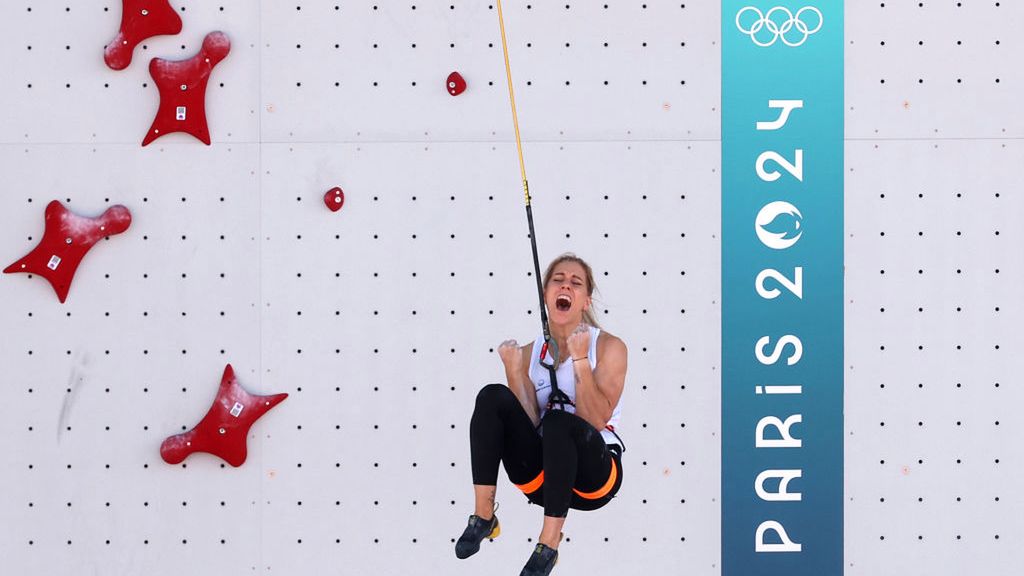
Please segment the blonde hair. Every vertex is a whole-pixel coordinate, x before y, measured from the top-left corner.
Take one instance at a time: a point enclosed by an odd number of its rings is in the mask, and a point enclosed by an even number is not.
[[[566,262],[573,262],[579,264],[584,270],[588,296],[592,297],[596,289],[593,273],[592,269],[588,263],[573,253],[567,252],[557,257],[549,264],[543,277],[543,286],[546,291],[555,267]],[[593,311],[593,304],[588,309],[583,311],[583,321],[588,325],[600,328]]]

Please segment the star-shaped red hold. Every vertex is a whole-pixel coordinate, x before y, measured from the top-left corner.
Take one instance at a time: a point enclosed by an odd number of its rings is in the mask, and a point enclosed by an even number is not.
[[[247,458],[247,439],[250,428],[256,420],[287,397],[285,393],[266,396],[250,395],[236,380],[232,367],[229,363],[225,369],[217,396],[207,414],[197,426],[188,432],[169,437],[162,443],[160,451],[163,459],[170,464],[178,464],[194,452],[206,452],[219,457],[235,467],[241,466]]]
[[[212,32],[206,36],[199,52],[187,60],[173,61],[157,58],[151,60],[149,70],[160,92],[160,105],[153,123],[142,142],[143,147],[159,137],[174,132],[187,132],[209,146],[210,136],[205,113],[205,94],[208,80],[213,68],[230,52],[230,42],[227,36],[221,32]]]
[[[21,272],[39,275],[48,280],[56,292],[61,303],[65,302],[76,270],[82,259],[92,246],[102,238],[118,234],[126,230],[131,223],[131,214],[126,207],[119,205],[111,206],[98,218],[87,218],[71,213],[59,200],[52,200],[45,209],[45,232],[39,244],[27,255],[4,269],[5,274]]]
[[[156,35],[171,35],[179,33],[182,28],[182,21],[167,0],[123,0],[122,18],[119,32],[104,50],[104,60],[109,67],[115,70],[125,69],[131,62],[134,49],[141,42]]]

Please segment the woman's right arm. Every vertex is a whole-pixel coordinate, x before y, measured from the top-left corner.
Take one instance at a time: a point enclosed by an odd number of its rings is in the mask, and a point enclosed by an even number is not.
[[[508,387],[518,399],[524,410],[535,426],[539,424],[540,420],[535,388],[529,378],[528,372],[530,359],[532,354],[532,343],[520,347],[515,340],[507,340],[500,345],[498,351],[504,365]]]

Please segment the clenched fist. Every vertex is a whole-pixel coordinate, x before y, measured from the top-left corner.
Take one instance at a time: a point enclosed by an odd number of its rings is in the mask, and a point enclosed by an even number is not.
[[[567,340],[567,344],[571,358],[576,359],[587,357],[589,352],[590,344],[590,331],[586,324],[580,323]]]
[[[510,339],[501,343],[498,348],[498,353],[507,370],[516,370],[522,364],[523,354],[522,350],[515,339]]]

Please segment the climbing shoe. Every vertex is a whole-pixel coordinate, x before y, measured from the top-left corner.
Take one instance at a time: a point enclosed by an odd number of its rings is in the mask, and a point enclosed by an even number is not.
[[[469,557],[479,551],[480,545],[483,539],[488,538],[492,539],[498,537],[500,533],[500,525],[496,515],[490,519],[486,520],[476,515],[471,515],[466,528],[456,543],[455,549],[456,555],[459,559],[464,559]]]
[[[525,567],[521,572],[520,576],[548,576],[557,562],[558,555],[558,551],[538,542]]]

